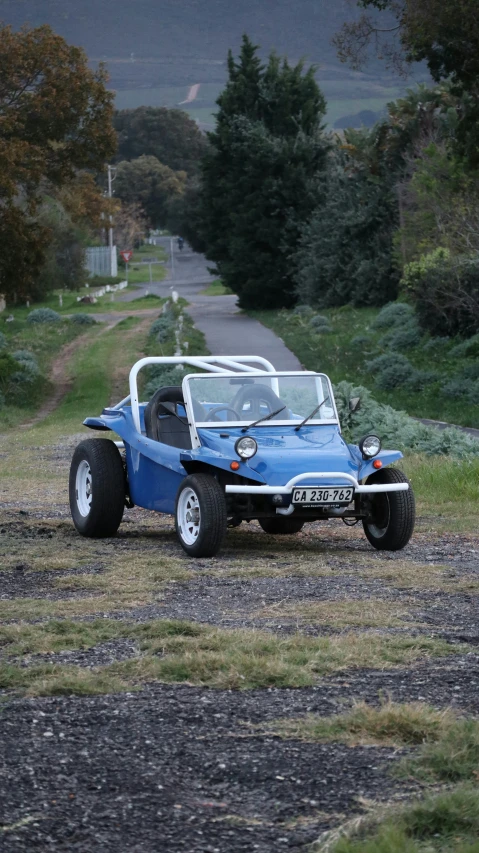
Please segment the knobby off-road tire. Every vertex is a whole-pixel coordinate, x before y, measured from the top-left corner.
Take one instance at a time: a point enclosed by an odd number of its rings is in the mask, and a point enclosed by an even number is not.
[[[182,547],[191,557],[213,557],[218,553],[224,538],[227,526],[227,513],[225,496],[223,490],[214,477],[208,474],[197,474],[186,476],[179,489],[176,500],[175,523],[177,534]]]
[[[120,453],[112,441],[105,439],[87,439],[79,444],[75,450],[70,468],[69,489],[70,507],[74,524],[79,533],[86,537],[97,538],[113,536],[117,531],[122,520],[125,503],[125,477]]]
[[[260,525],[265,533],[273,535],[293,535],[301,531],[304,525],[304,521],[289,517],[279,516],[274,518],[262,518],[258,519]]]
[[[363,526],[365,534],[371,545],[377,549],[395,551],[405,547],[413,534],[415,522],[415,499],[411,486],[407,491],[371,494],[372,514],[372,519],[363,520]],[[409,483],[408,478],[399,470],[388,468],[376,472],[367,479],[368,484],[382,484]]]

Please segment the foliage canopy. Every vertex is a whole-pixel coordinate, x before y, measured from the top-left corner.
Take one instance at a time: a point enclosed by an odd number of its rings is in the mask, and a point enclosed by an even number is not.
[[[114,153],[116,142],[112,124],[113,94],[106,90],[106,71],[101,65],[97,71],[90,70],[86,55],[81,49],[69,45],[47,26],[15,32],[5,26],[0,28],[0,191],[3,201],[0,219],[0,232],[4,248],[0,261],[0,292],[10,295],[14,293],[29,295],[34,289],[52,232],[49,225],[35,220],[34,216],[40,198],[48,191],[55,191],[74,181],[78,170],[102,170],[106,159]]]
[[[293,67],[273,54],[265,67],[258,56],[258,48],[244,35],[239,61],[228,56],[228,83],[218,99],[217,127],[214,133],[209,134],[210,148],[203,159],[201,196],[198,215],[200,236],[206,248],[206,256],[214,262],[224,283],[239,295],[241,307],[289,306],[295,302],[291,258],[305,223],[311,214],[317,199],[318,177],[324,167],[327,146],[322,133],[321,121],[325,112],[325,101],[314,79],[314,69],[304,70],[302,63]]]

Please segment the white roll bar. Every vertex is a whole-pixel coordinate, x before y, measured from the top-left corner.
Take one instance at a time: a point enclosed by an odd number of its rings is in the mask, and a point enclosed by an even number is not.
[[[111,408],[118,409],[130,402],[132,411],[133,422],[137,431],[141,433],[137,379],[139,371],[144,367],[151,364],[178,365],[187,364],[200,369],[215,373],[231,373],[231,369],[250,373],[252,369],[249,365],[256,363],[262,365],[264,369],[256,371],[262,373],[275,373],[275,367],[266,359],[259,356],[202,356],[198,357],[186,356],[171,356],[169,357],[145,357],[134,364],[129,375],[129,381],[130,395]]]

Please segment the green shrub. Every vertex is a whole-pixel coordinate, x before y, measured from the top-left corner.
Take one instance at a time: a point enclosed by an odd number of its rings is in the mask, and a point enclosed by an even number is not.
[[[451,398],[455,399],[459,399],[464,398],[468,395],[469,389],[462,380],[459,379],[455,376],[442,386],[441,390],[444,395]]]
[[[447,336],[438,336],[428,339],[424,344],[422,348],[424,352],[434,351],[441,348],[449,343],[451,337]]]
[[[451,257],[443,250],[437,250],[415,263],[408,265],[405,269],[403,284],[414,303],[419,322],[422,328],[434,335],[465,336],[470,337],[479,332],[479,257]]]
[[[470,456],[479,456],[479,442],[459,429],[451,428],[440,430],[424,425],[410,417],[404,412],[398,411],[385,404],[380,404],[374,400],[370,391],[362,386],[355,386],[343,380],[334,389],[337,406],[342,428],[346,439],[357,443],[363,435],[373,432],[380,436],[386,446],[404,451],[421,452],[432,455],[445,455],[463,458]],[[361,397],[361,406],[358,412],[351,413],[349,409],[349,400],[355,397]]]
[[[300,304],[302,305],[297,305],[292,312],[294,315],[305,316],[309,315],[313,313],[313,309],[308,305]]]
[[[366,363],[367,370],[374,374],[374,379],[377,386],[383,390],[392,390],[397,387],[404,386],[412,376],[414,371],[413,367],[409,360],[404,356],[398,353],[386,353]]]
[[[40,372],[38,364],[36,358],[32,352],[25,350],[18,350],[12,354],[13,359],[25,369],[25,371],[32,375],[36,375]]]
[[[413,370],[413,372],[405,383],[405,387],[412,391],[421,391],[428,387],[432,383],[437,381],[441,378],[441,374],[433,371],[417,370]]]
[[[360,334],[356,336],[351,340],[351,345],[356,346],[365,346],[370,344],[371,340],[370,336],[364,334]]]
[[[40,309],[35,309],[28,314],[27,318],[27,322],[31,324],[44,324],[60,322],[62,318],[57,312],[49,308],[38,308]]]
[[[89,279],[88,284],[91,288],[100,288],[109,285],[111,286],[125,281],[125,277],[100,276],[95,276]]]
[[[0,350],[4,350],[7,345],[7,341],[6,336],[2,333],[0,331]]]
[[[414,309],[410,304],[398,302],[393,302],[384,306],[372,324],[372,328],[378,330],[400,326],[410,321],[414,316]]]
[[[467,398],[473,403],[477,404],[478,400],[477,393],[479,385],[479,361],[464,367],[457,373],[443,386],[442,390],[445,395],[456,399]]]
[[[412,262],[406,265],[403,272],[403,276],[401,280],[401,286],[409,291],[415,292],[420,285],[425,275],[428,271],[448,262],[451,258],[451,254],[448,248],[438,248],[421,257],[419,261]]]
[[[96,323],[95,319],[91,315],[84,313],[79,313],[72,315],[70,319],[73,324],[80,325],[92,325]]]
[[[175,330],[176,322],[174,315],[170,312],[164,313],[166,314],[161,315],[155,320],[150,329],[150,335],[155,336],[159,343],[163,343],[171,337]]]
[[[148,379],[144,391],[146,399],[150,399],[159,388],[169,386],[178,386],[182,384],[183,378],[191,372],[191,368],[176,367],[169,365],[151,365],[147,370],[147,375]]]
[[[420,343],[422,336],[421,330],[415,318],[411,318],[404,326],[394,326],[379,342],[380,346],[393,350],[406,350],[416,346]]]
[[[332,332],[332,328],[329,322],[328,318],[322,315],[315,315],[310,319],[309,324],[310,327],[314,332],[323,334]]]
[[[18,369],[18,363],[12,356],[12,355],[6,352],[2,352],[0,355],[0,386],[4,389],[7,387],[12,377]]]
[[[450,352],[450,356],[458,358],[471,357],[479,357],[479,333],[455,346]]]
[[[0,353],[0,386],[4,398],[8,401],[14,400],[22,390],[22,386],[30,384],[38,379],[39,373],[39,369],[35,357],[28,351],[20,350],[12,355],[6,352]]]

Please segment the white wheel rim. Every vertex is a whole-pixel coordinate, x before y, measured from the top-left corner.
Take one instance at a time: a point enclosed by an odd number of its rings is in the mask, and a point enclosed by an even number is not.
[[[182,492],[178,501],[177,516],[178,531],[183,541],[188,545],[193,545],[197,540],[200,531],[201,517],[200,508],[197,493],[191,488],[185,488]]]
[[[76,499],[78,510],[83,517],[87,517],[91,511],[92,495],[92,477],[89,464],[86,460],[82,460],[78,467],[76,477]]]

